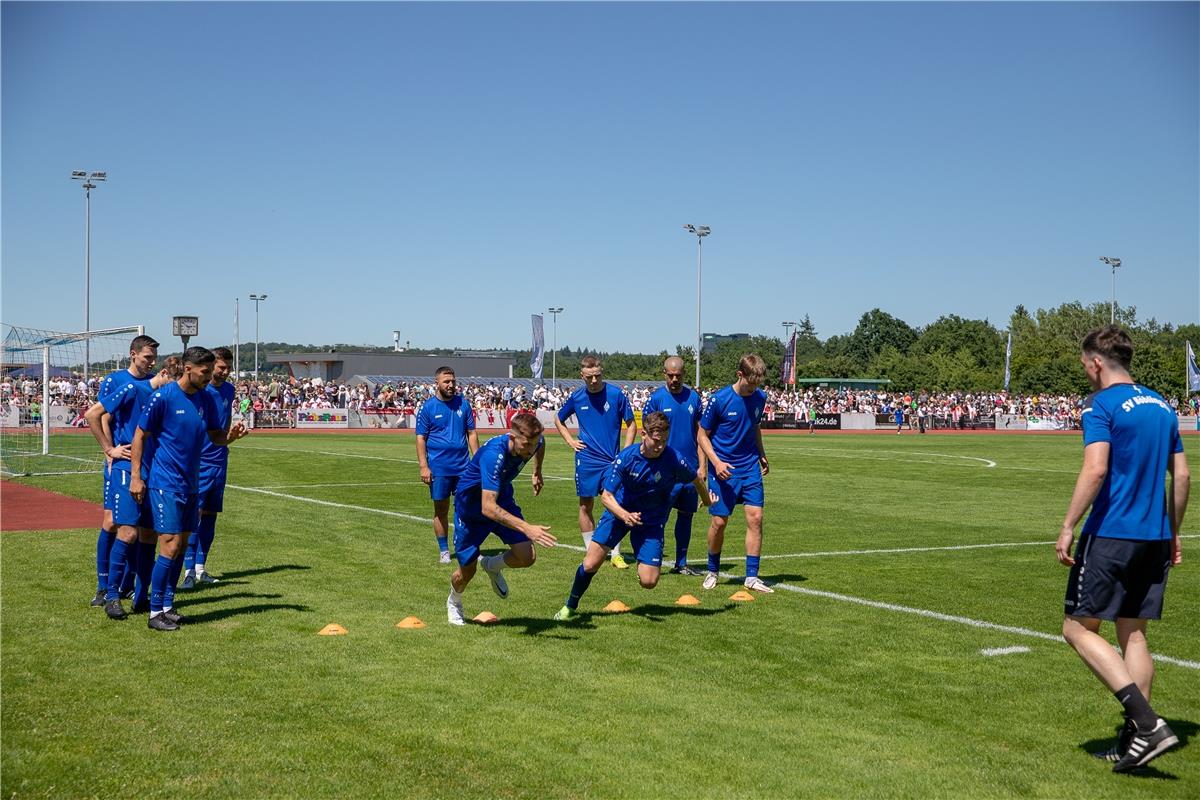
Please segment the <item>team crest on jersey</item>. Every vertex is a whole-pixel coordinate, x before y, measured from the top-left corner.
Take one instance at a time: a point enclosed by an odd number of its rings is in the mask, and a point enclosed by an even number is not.
[[[463,412],[462,409],[458,409],[456,412],[457,416],[461,417],[463,416]]]
[[[655,472],[652,477],[656,483],[661,481],[662,477],[661,472]]]

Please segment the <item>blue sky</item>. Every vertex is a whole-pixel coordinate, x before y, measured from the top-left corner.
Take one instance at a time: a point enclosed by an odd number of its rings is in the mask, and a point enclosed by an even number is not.
[[[782,335],[781,321],[810,315],[821,337],[852,331],[861,313],[876,306],[919,326],[950,312],[1005,325],[1013,308],[1108,300],[1111,285],[1100,255],[1121,256],[1117,300],[1161,321],[1196,322],[1200,315],[1200,18],[1197,3],[780,4],[88,4],[2,4],[2,311],[5,322],[62,330],[83,328],[83,191],[68,179],[71,169],[108,170],[110,180],[92,195],[92,327],[141,323],[165,342],[173,314],[198,314],[203,344],[231,342],[234,298],[242,297],[242,340],[253,339],[251,292],[264,292],[262,338],[310,343],[390,344],[393,328],[414,346],[527,347],[530,313],[560,305],[559,344],[650,353],[695,339],[695,240],[681,229],[685,222],[712,226],[704,245],[704,330]]]

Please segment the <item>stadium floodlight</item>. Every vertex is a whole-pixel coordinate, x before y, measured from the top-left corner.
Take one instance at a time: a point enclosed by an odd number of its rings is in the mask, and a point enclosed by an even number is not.
[[[84,331],[90,331],[90,191],[97,187],[93,181],[107,181],[107,173],[102,171],[89,173],[85,170],[72,170],[70,179],[83,181],[82,186],[85,191],[85,266]],[[83,378],[86,385],[88,381],[90,362],[90,338],[85,338],[85,349],[83,369]]]
[[[259,380],[259,342],[260,338],[259,331],[259,304],[267,299],[267,293],[257,294],[251,293],[248,298],[255,302],[255,347],[254,370],[254,380],[257,387]]]
[[[552,373],[552,388],[557,391],[556,366],[557,344],[557,316],[564,311],[564,307],[551,307],[547,309],[553,316]]]
[[[1115,279],[1116,269],[1120,267],[1122,262],[1120,258],[1106,257],[1100,257],[1100,261],[1111,267],[1112,275],[1112,297],[1110,305],[1110,324],[1115,324]]]
[[[798,326],[798,323],[794,321],[784,321],[780,324],[784,327],[785,333],[785,340],[784,338],[785,345],[791,340],[791,330]]]
[[[696,360],[695,381],[695,389],[700,392],[700,365],[702,345],[701,320],[701,289],[702,259],[701,246],[703,238],[711,234],[711,228],[705,225],[697,226],[690,224],[685,224],[683,229],[697,237],[697,290],[696,313],[696,340],[697,346],[695,356]]]

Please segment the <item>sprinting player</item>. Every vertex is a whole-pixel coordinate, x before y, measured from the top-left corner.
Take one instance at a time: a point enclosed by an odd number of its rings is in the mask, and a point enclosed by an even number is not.
[[[901,434],[902,429],[904,422],[904,409],[902,405],[898,405],[894,412],[894,420],[897,426],[897,435]]]
[[[664,360],[665,386],[657,389],[643,406],[643,429],[646,416],[654,412],[660,412],[667,416],[670,426],[667,445],[683,457],[687,464],[697,471],[703,487],[706,476],[706,461],[699,451],[696,441],[696,434],[702,412],[702,402],[698,393],[683,383],[684,361],[676,355]],[[693,517],[698,508],[699,496],[691,482],[679,482],[674,486],[670,498],[670,507],[677,511],[674,529],[675,547],[675,561],[670,573],[693,576],[700,574],[687,565],[687,553],[691,538]]]
[[[433,529],[440,554],[440,563],[450,563],[448,535],[450,499],[455,492],[459,478],[466,469],[470,459],[479,448],[475,417],[470,403],[457,392],[455,373],[450,366],[441,366],[435,372],[435,393],[422,404],[416,420],[416,448],[422,482],[428,485],[434,506]]]
[[[186,619],[173,610],[174,595],[189,534],[197,530],[199,523],[199,490],[201,453],[205,437],[220,445],[226,445],[247,434],[246,428],[239,422],[227,431],[219,427],[219,413],[211,395],[204,391],[211,378],[215,355],[204,347],[190,347],[183,353],[184,373],[179,379],[154,392],[142,413],[132,442],[132,472],[129,494],[139,503],[149,496],[155,530],[159,541],[159,555],[154,564],[151,581],[149,628],[161,631],[175,631]],[[147,480],[143,479],[143,456],[148,454],[147,438],[152,440],[154,447]]]
[[[708,486],[719,498],[708,508],[712,517],[708,534],[708,570],[703,583],[703,589],[716,588],[725,530],[732,510],[738,503],[743,506],[747,526],[745,588],[769,594],[774,590],[758,577],[762,536],[764,492],[762,479],[769,471],[769,464],[763,447],[760,424],[767,397],[759,388],[765,374],[765,364],[757,354],[746,354],[739,361],[736,382],[717,391],[704,409],[698,432],[698,445],[709,462]]]
[[[1129,371],[1134,349],[1128,334],[1116,325],[1090,331],[1083,340],[1081,360],[1094,392],[1085,400],[1081,418],[1085,458],[1055,547],[1059,562],[1071,567],[1066,591],[1063,636],[1095,675],[1111,690],[1124,708],[1125,720],[1115,749],[1096,755],[1114,763],[1113,772],[1125,772],[1144,765],[1178,743],[1178,738],[1149,704],[1154,667],[1146,637],[1147,621],[1160,618],[1170,566],[1181,564],[1180,529],[1188,501],[1190,475],[1174,412],[1158,394],[1132,381]],[[1115,622],[1119,653],[1098,633],[1103,619]],[[1073,529],[1090,506],[1090,512],[1072,557]],[[1166,491],[1164,473],[1171,474],[1170,493]]]
[[[455,556],[459,564],[451,577],[451,588],[447,601],[448,622],[453,625],[464,625],[462,595],[481,562],[496,594],[506,600],[509,589],[502,573],[503,567],[524,568],[531,566],[536,560],[535,543],[550,547],[557,543],[549,527],[527,523],[515,501],[512,482],[531,458],[535,461],[531,483],[536,497],[543,488],[542,464],[545,452],[542,424],[532,415],[519,415],[513,418],[510,432],[493,438],[479,448],[460,478],[455,497]],[[493,532],[510,548],[503,554],[480,558],[479,549],[484,540]]]
[[[603,485],[601,500],[606,509],[589,543],[583,562],[577,569],[567,602],[553,618],[563,622],[577,616],[578,603],[610,551],[629,533],[634,555],[638,564],[638,578],[643,588],[652,589],[657,585],[660,575],[664,544],[664,529],[678,485],[690,485],[696,496],[706,507],[716,500],[685,456],[667,444],[672,423],[663,411],[654,411],[643,416],[643,436],[640,444],[631,445],[622,450],[610,468]],[[687,417],[679,415],[679,424],[688,424]]]
[[[563,440],[575,451],[575,480],[578,499],[578,521],[585,548],[591,540],[595,525],[593,513],[595,497],[600,494],[602,482],[617,455],[621,426],[626,425],[624,447],[632,445],[635,435],[634,414],[628,399],[619,388],[604,382],[601,361],[593,356],[586,356],[581,363],[581,376],[585,385],[570,394],[555,418],[555,426]],[[618,548],[614,547],[611,554],[612,565],[620,569],[628,568]],[[579,438],[575,438],[564,423],[572,414],[577,418]]]
[[[124,464],[127,486],[128,466],[130,438],[116,445],[111,420],[106,417],[102,406],[91,418],[86,414],[92,433],[105,454],[104,478],[103,519],[97,541],[96,558],[97,590],[91,602],[91,607],[107,606],[106,597],[110,581],[109,570],[113,545],[118,537],[118,524],[114,522],[112,493],[113,487],[112,469],[115,462]],[[102,380],[98,393],[98,402],[89,409],[89,414],[108,396],[121,391],[127,385],[134,382],[148,382],[153,372],[157,359],[158,342],[149,336],[139,335],[130,342],[128,368],[111,373]],[[136,426],[137,412],[133,412],[132,422]]]
[[[207,559],[214,539],[217,516],[223,509],[223,496],[228,468],[228,447],[217,445],[207,438],[203,442],[200,473],[200,515],[199,528],[195,535],[190,537],[184,560],[184,572],[181,588],[190,590],[197,583],[215,583],[219,580],[206,571]],[[233,354],[226,346],[212,349],[215,356],[211,381],[204,390],[212,396],[218,414],[216,427],[228,432],[232,424],[232,411],[236,389],[228,379],[233,361]]]

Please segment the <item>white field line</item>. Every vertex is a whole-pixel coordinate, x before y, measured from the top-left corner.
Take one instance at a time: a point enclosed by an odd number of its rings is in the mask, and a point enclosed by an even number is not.
[[[1014,654],[1027,653],[1031,652],[1030,647],[1020,646],[1008,646],[1010,647],[987,648],[981,649],[980,652],[983,656],[989,657],[994,656]]]
[[[819,452],[823,454],[834,453],[839,455],[825,457],[858,458],[878,453],[904,455],[920,455],[979,462],[986,468],[995,468],[998,463],[987,458],[923,451],[905,451],[865,449],[819,448],[799,447],[788,451],[792,455],[802,455]],[[902,461],[910,463],[940,463],[942,462],[916,461],[909,459],[896,459],[887,458],[875,460]]]

